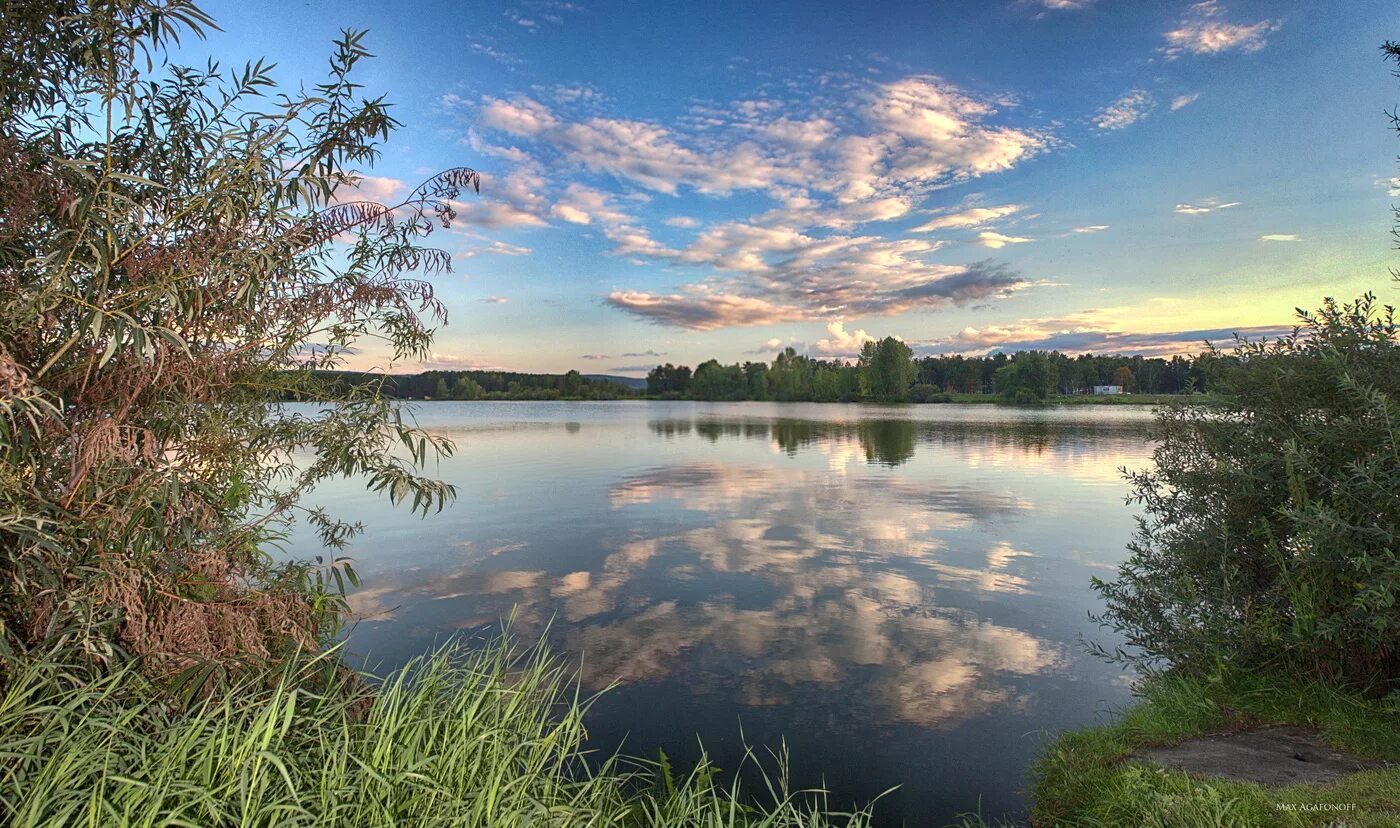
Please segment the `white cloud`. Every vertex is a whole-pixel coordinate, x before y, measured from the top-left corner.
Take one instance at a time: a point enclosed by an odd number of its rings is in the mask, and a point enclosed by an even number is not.
[[[606,96],[587,83],[566,85],[562,84],[547,88],[554,100],[563,103],[572,103],[578,101],[586,101],[595,102],[604,100]]]
[[[561,200],[551,208],[551,214],[570,223],[587,225],[592,223],[595,219],[606,225],[624,224],[631,221],[631,217],[614,206],[610,194],[578,184],[570,184]]]
[[[1141,89],[1133,89],[1102,110],[1095,116],[1094,123],[1101,130],[1119,130],[1131,125],[1144,118],[1155,108],[1154,97],[1148,92]]]
[[[798,183],[802,176],[767,155],[754,143],[741,143],[725,151],[712,153],[684,146],[670,130],[659,125],[635,120],[594,117],[583,122],[567,123],[550,132],[545,138],[570,158],[591,170],[634,182],[652,190],[674,195],[682,184],[703,193],[724,194],[743,189],[763,189],[776,183]]]
[[[1087,234],[1100,232],[1109,229],[1109,225],[1088,225],[1074,228],[1072,232],[1079,234]]]
[[[933,231],[943,229],[956,229],[982,226],[1022,210],[1024,205],[1011,204],[1002,206],[972,208],[955,213],[938,216],[923,224],[913,228],[909,232],[916,233]]]
[[[1192,93],[1174,97],[1170,105],[1170,110],[1175,111],[1187,106],[1196,101],[1199,97],[1199,93]]]
[[[547,107],[527,97],[519,96],[512,100],[489,99],[481,111],[481,120],[487,126],[517,136],[529,136],[538,135],[556,126],[558,122]]]
[[[890,241],[865,236],[861,238],[818,241],[770,267],[747,274],[745,278],[713,280],[685,286],[680,292],[669,294],[616,290],[606,298],[607,304],[653,322],[697,330],[829,318],[840,315],[881,316],[1007,296],[1031,285],[1020,274],[992,261],[960,265],[927,264],[913,257],[931,245],[910,240]]]
[[[395,178],[366,175],[356,177],[353,184],[345,184],[336,188],[334,199],[337,203],[357,201],[371,201],[388,204],[396,203],[399,198],[406,193],[408,188],[405,182]]]
[[[487,247],[487,252],[500,255],[519,256],[529,255],[533,250],[528,247],[515,245],[499,241],[494,241]]]
[[[830,120],[823,118],[800,120],[781,117],[764,126],[761,130],[762,135],[779,143],[792,147],[810,150],[820,146],[830,140],[835,131],[835,126]]]
[[[562,203],[557,203],[551,210],[552,215],[574,224],[590,224],[593,218],[586,212],[568,204]]]
[[[1250,337],[1275,337],[1292,331],[1289,326],[1261,326],[1232,329],[1205,329],[1131,333],[1124,330],[1122,325],[1105,319],[1100,310],[1091,310],[1079,315],[1054,319],[1026,319],[1006,325],[963,329],[950,337],[913,344],[917,354],[985,354],[995,351],[1056,350],[1069,354],[1089,353],[1106,354],[1140,354],[1146,356],[1167,356],[1200,352],[1206,340],[1218,344],[1232,342],[1235,333]]]
[[[1032,242],[1034,239],[1023,237],[1004,235],[994,231],[983,231],[978,234],[976,242],[985,247],[993,249],[1000,249],[1009,244],[1020,244]]]
[[[497,158],[501,158],[516,164],[529,164],[533,162],[528,153],[518,147],[499,145],[485,139],[478,130],[470,127],[467,131],[466,142],[471,148],[485,155]],[[444,100],[454,96],[444,96]]]
[[[528,9],[529,17],[525,17],[521,12],[513,9],[508,9],[503,13],[514,22],[532,31],[536,30],[541,22],[557,25],[565,24],[565,13],[582,11],[582,7],[567,0],[526,0],[522,5]]]
[[[617,291],[609,294],[606,301],[613,306],[654,322],[703,331],[726,327],[760,325],[799,319],[804,315],[800,308],[779,305],[759,297],[701,293],[661,295],[638,291]]]
[[[1215,199],[1206,199],[1194,204],[1184,203],[1177,204],[1174,209],[1176,213],[1187,215],[1199,215],[1240,206],[1241,202],[1235,201],[1222,203]]]
[[[505,202],[478,202],[458,212],[468,224],[493,229],[520,227],[544,226],[548,223],[537,214]]]
[[[858,354],[865,343],[877,339],[862,329],[851,332],[846,330],[843,322],[839,320],[831,322],[827,326],[829,338],[816,341],[814,349],[822,354],[831,355],[848,356]]]
[[[974,177],[1008,169],[1044,150],[1048,145],[1048,139],[1037,131],[985,125],[984,120],[998,111],[990,102],[973,98],[955,86],[935,76],[916,76],[882,86],[870,109],[873,121],[889,130],[884,140],[892,142],[888,177],[894,181],[930,183]]]
[[[470,50],[495,60],[508,67],[514,67],[523,63],[522,59],[514,55],[485,42],[475,41],[469,44]]]
[[[794,254],[801,249],[811,250],[818,241],[791,226],[768,226],[739,222],[726,222],[708,229],[685,249],[671,249],[652,239],[645,229],[631,226],[621,227],[607,233],[618,245],[613,252],[618,255],[640,255],[682,263],[710,265],[720,270],[753,273],[771,270],[770,256]]]
[[[977,97],[935,76],[915,76],[884,84],[861,81],[835,87],[816,116],[809,101],[743,100],[724,106],[697,107],[675,127],[663,123],[598,116],[577,117],[563,103],[556,109],[532,98],[485,99],[475,122],[524,159],[495,195],[497,216],[480,207],[475,214],[501,227],[543,223],[546,216],[571,224],[600,226],[615,255],[634,261],[696,266],[709,271],[696,282],[662,290],[614,289],[606,303],[647,320],[694,329],[895,313],[1004,296],[1031,283],[993,263],[935,264],[924,259],[947,242],[863,234],[856,228],[909,216],[933,189],[1011,168],[1048,149],[1055,139],[1046,131],[997,123],[1008,99]],[[648,191],[673,195],[686,191],[717,196],[749,192],[775,201],[772,210],[707,226],[685,246],[672,247],[655,239],[648,224],[613,205],[624,198],[577,184],[551,199],[541,170],[560,169],[576,177],[580,168]],[[1022,209],[1020,205],[1000,205],[933,217],[919,232],[946,227],[978,227]],[[701,223],[687,216],[671,216],[666,225],[699,229]],[[1030,241],[1000,234],[996,247]]]
[[[548,202],[544,195],[546,184],[536,164],[520,164],[504,178],[483,177],[481,194],[469,196],[469,200],[452,202],[452,206],[457,212],[464,227],[483,227],[490,229],[543,226],[547,225]]]
[[[1264,20],[1249,24],[1234,23],[1223,20],[1223,8],[1217,0],[1206,0],[1191,6],[1185,18],[1173,29],[1165,33],[1166,45],[1160,48],[1168,60],[1174,60],[1185,54],[1216,54],[1232,50],[1238,50],[1248,53],[1257,52],[1266,46],[1268,37],[1282,27],[1282,20]]]
[[[809,196],[805,191],[785,191],[782,196],[785,207],[772,210],[751,218],[750,222],[756,224],[849,230],[864,224],[889,221],[905,216],[913,210],[914,200],[907,196],[892,196],[861,201],[825,203]]]
[[[492,296],[486,297],[480,300],[481,302],[489,304],[504,304],[509,301],[507,297]]]
[[[494,365],[480,361],[474,358],[447,353],[432,352],[428,359],[422,360],[418,363],[423,370],[499,370],[500,366]]]
[[[1266,234],[1260,236],[1258,240],[1264,242],[1293,242],[1302,241],[1302,238],[1296,234]]]
[[[785,104],[773,100],[737,101],[724,108],[707,108],[705,126],[719,131],[687,135],[655,122],[603,117],[569,120],[532,98],[486,99],[479,119],[486,127],[548,145],[572,162],[658,192],[675,193],[682,187],[719,196],[744,189],[774,193],[783,188],[814,188],[851,202],[902,195],[903,190],[970,178],[1008,169],[1048,148],[1049,134],[988,123],[998,111],[994,102],[973,97],[952,84],[934,76],[914,76],[895,82],[867,87],[854,96],[849,107],[826,117],[797,117],[780,111]]]
[[[1085,8],[1091,4],[1094,0],[1039,0],[1041,5],[1050,10],[1077,10]]]
[[[484,248],[479,248],[467,251],[461,255],[470,258],[484,252],[498,255],[515,256],[524,256],[533,253],[532,248],[507,243],[500,241],[494,241]]]

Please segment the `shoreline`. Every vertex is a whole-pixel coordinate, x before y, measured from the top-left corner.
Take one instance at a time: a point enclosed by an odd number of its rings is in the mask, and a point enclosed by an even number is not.
[[[1007,402],[996,394],[949,394],[950,399],[924,402],[863,400],[767,400],[751,399],[729,400],[708,400],[685,397],[637,396],[609,398],[585,397],[561,397],[541,398],[519,397],[488,397],[466,400],[423,398],[394,398],[398,402],[462,402],[485,403],[508,402],[678,402],[861,405],[888,407],[900,406],[977,405],[998,405],[1013,408],[1038,409],[1065,406],[1099,405],[1110,406],[1134,405],[1139,406],[1152,406],[1165,405],[1173,402],[1206,399],[1208,395],[1125,394],[1121,395],[1061,395],[1052,397],[1042,404],[1028,405]],[[297,402],[329,402],[323,401],[301,400]]]

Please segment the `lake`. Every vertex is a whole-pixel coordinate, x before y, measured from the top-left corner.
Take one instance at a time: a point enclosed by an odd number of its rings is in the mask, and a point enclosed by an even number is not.
[[[897,785],[876,807],[885,824],[933,825],[979,805],[989,817],[1026,808],[1026,769],[1051,734],[1099,721],[1129,700],[1130,676],[1085,654],[1080,637],[1116,644],[1087,617],[1098,606],[1089,579],[1109,575],[1124,553],[1135,519],[1118,469],[1148,464],[1150,410],[1132,406],[1080,406],[1034,410],[984,406],[627,402],[444,402],[413,405],[420,424],[454,439],[458,450],[435,473],[458,487],[457,502],[440,515],[418,519],[350,481],[321,487],[313,498],[339,517],[363,520],[368,530],[350,548],[364,583],[351,602],[364,619],[350,632],[350,647],[386,669],[455,633],[491,631],[513,612],[515,634],[529,639],[546,633],[556,649],[579,662],[586,690],[618,684],[594,706],[589,723],[594,747],[652,757],[662,748],[677,765],[694,760],[699,740],[722,769],[738,767],[745,745],[789,746],[794,784],[829,788],[833,807],[864,802]]]

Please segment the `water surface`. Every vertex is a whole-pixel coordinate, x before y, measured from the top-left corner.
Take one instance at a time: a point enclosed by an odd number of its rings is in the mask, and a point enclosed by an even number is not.
[[[619,684],[594,707],[588,724],[597,748],[654,756],[660,747],[678,763],[694,758],[698,738],[721,768],[736,767],[745,744],[789,745],[797,785],[826,785],[836,806],[869,799],[895,785],[876,810],[889,824],[932,825],[979,805],[988,816],[1025,808],[1025,769],[1051,733],[1093,722],[1127,700],[1128,683],[1118,669],[1083,655],[1080,636],[1114,644],[1086,618],[1096,604],[1088,579],[1112,573],[1134,524],[1118,468],[1146,465],[1148,409],[1114,406],[1032,410],[950,405],[900,406],[629,401],[614,403],[425,403],[414,407],[421,424],[454,438],[459,450],[436,473],[459,487],[456,505],[426,521],[392,509],[355,482],[323,486],[314,498],[338,516],[363,520],[369,529],[351,548],[364,582],[351,603],[365,617],[351,633],[351,647],[390,668],[454,633],[488,631],[513,612],[518,635],[548,635],[557,649],[579,659],[587,689]]]

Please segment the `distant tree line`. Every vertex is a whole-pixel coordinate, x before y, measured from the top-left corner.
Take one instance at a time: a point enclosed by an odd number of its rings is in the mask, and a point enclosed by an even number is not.
[[[577,370],[571,370],[564,374],[537,374],[501,371],[441,371],[435,370],[411,375],[391,375],[357,372],[311,372],[319,382],[330,382],[333,387],[342,392],[356,386],[378,384],[383,395],[398,399],[441,400],[525,400],[586,399],[599,400],[618,399],[638,396],[640,392],[621,383],[582,376]]]
[[[408,376],[350,372],[310,372],[341,392],[358,385],[378,384],[383,395],[399,399],[440,400],[544,400],[565,399],[610,400],[644,396],[665,399],[848,402],[951,402],[957,394],[995,395],[1008,402],[1030,405],[1056,396],[1089,393],[1094,386],[1118,385],[1127,393],[1182,394],[1210,390],[1206,358],[1091,355],[1070,356],[1056,351],[1030,351],[974,357],[954,355],[915,358],[908,345],[893,337],[866,343],[856,361],[813,358],[788,347],[770,362],[750,361],[725,365],[711,358],[694,368],[669,363],[657,366],[647,374],[645,390],[572,371],[560,375],[498,371],[429,371]]]
[[[1181,394],[1207,390],[1207,369],[1199,359],[1180,355],[1169,358],[1135,356],[1083,354],[1072,356],[1056,351],[1025,351],[1012,354],[996,353],[980,357],[947,356],[925,357],[917,360],[918,383],[927,384],[948,392],[1001,394],[1010,386],[1020,387],[1027,383],[1048,393],[1071,395],[1091,391],[1094,386],[1119,385],[1127,392],[1149,394]]]
[[[1201,359],[1182,356],[1167,358],[1109,355],[1068,355],[1055,351],[1030,351],[974,357],[957,355],[916,357],[903,341],[891,337],[866,343],[856,361],[815,359],[787,347],[770,363],[755,361],[725,365],[711,359],[694,368],[667,364],[657,366],[647,376],[647,395],[661,398],[715,400],[838,401],[851,402],[863,400],[928,402],[949,401],[955,393],[997,395],[1011,402],[1028,403],[1047,400],[1050,396],[1088,393],[1094,386],[1118,385],[1127,393],[1182,394],[1207,390],[1209,369]]]

